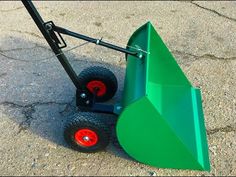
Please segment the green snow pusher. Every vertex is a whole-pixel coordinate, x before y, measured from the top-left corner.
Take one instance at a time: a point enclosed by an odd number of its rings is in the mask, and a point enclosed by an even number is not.
[[[64,139],[72,148],[81,152],[96,152],[104,149],[108,146],[111,135],[111,128],[104,120],[103,113],[118,115],[115,127],[118,140],[123,149],[132,157],[138,161],[153,166],[163,168],[189,169],[200,170],[210,170],[206,132],[204,121],[200,90],[193,87],[186,77],[168,49],[159,36],[150,22],[146,23],[135,32],[131,37],[126,48],[120,47],[102,40],[86,36],[55,25],[53,21],[44,22],[33,3],[29,0],[22,0],[22,2],[49,45],[70,78],[76,88],[76,106],[80,109],[73,115],[67,119],[64,129]],[[122,100],[112,103],[106,102],[114,97],[118,87],[118,82],[113,72],[106,68],[99,66],[94,66],[84,69],[78,76],[73,68],[64,54],[62,49],[68,47],[62,35],[65,35],[77,38],[121,52],[126,54],[127,63]]]

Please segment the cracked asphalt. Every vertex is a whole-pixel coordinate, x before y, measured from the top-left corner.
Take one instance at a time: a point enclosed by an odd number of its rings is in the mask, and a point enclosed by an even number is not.
[[[34,2],[46,22],[52,20],[58,25],[94,37],[103,39],[119,45],[124,46],[133,32],[140,26],[150,20],[175,57],[180,66],[194,86],[201,88],[202,92],[205,121],[208,136],[211,165],[211,172],[206,172],[183,170],[160,169],[141,164],[131,159],[112,141],[106,151],[93,154],[86,154],[73,151],[66,144],[63,139],[63,124],[67,116],[75,112],[75,88],[58,61],[51,51],[31,18],[19,1],[9,2],[2,1],[0,8],[0,94],[0,175],[118,175],[140,176],[179,175],[225,175],[236,175],[236,118],[236,32],[236,1],[221,1],[164,2],[160,1],[150,2],[133,1],[127,2],[115,2],[44,1]],[[121,95],[125,68],[124,55],[114,51],[91,44],[87,44],[79,48],[66,52],[72,65],[78,73],[88,66],[103,65],[114,71],[119,80],[119,89],[113,100],[119,100]],[[69,49],[84,42],[65,36]],[[113,116],[107,118],[113,120]]]

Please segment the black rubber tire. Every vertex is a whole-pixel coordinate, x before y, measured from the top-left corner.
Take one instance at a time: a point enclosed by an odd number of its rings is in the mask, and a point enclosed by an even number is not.
[[[85,69],[79,74],[78,79],[79,77],[79,82],[84,89],[86,89],[86,85],[91,81],[96,80],[101,81],[106,87],[106,92],[104,95],[100,96],[96,96],[96,102],[104,102],[110,100],[115,94],[117,90],[118,86],[117,78],[116,77],[113,72],[106,68],[99,66],[93,66]]]
[[[80,113],[76,113],[70,117],[68,119],[65,125],[64,130],[64,138],[66,142],[70,145],[72,149],[82,152],[89,153],[91,153],[103,150],[108,146],[110,139],[111,130],[109,126],[103,121],[99,118],[99,114],[97,114],[89,112],[78,112]],[[89,147],[84,146],[78,143],[75,139],[75,133],[79,130],[84,128],[89,129],[97,133],[98,138],[98,142],[94,145]]]

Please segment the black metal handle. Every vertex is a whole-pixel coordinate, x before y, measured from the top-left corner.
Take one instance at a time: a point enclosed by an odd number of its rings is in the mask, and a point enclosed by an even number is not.
[[[40,15],[32,2],[33,1],[23,0],[22,1],[22,2],[29,13],[38,27],[41,32],[48,43],[53,51],[56,55],[58,59],[69,76],[76,88],[80,90],[81,89],[82,89],[78,81],[78,77],[75,71],[74,71],[67,58],[60,49],[56,43],[52,38],[50,35],[49,31],[47,29],[44,24],[46,24],[45,23]]]

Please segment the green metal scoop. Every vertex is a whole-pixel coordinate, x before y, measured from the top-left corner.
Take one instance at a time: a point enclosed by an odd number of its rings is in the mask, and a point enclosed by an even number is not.
[[[25,7],[63,67],[76,88],[76,106],[80,108],[86,108],[86,112],[80,111],[76,112],[71,118],[66,121],[64,131],[64,137],[66,141],[72,148],[82,152],[96,152],[104,149],[109,144],[110,136],[108,132],[110,128],[96,116],[89,112],[99,112],[119,115],[116,127],[118,139],[124,150],[133,158],[143,163],[158,167],[184,169],[210,170],[206,132],[204,122],[200,90],[192,86],[159,36],[149,21],[138,29],[131,37],[128,43],[129,48],[124,48],[105,42],[100,39],[92,38],[55,25],[53,21],[44,22],[42,18],[32,2],[21,0]],[[61,49],[66,47],[67,45],[61,34],[66,35],[109,48],[126,54],[127,62],[126,75],[122,103],[117,103],[113,105],[103,103],[113,97],[117,89],[117,81],[115,76],[111,71],[106,68],[100,67],[92,67],[84,69],[78,76]],[[98,94],[102,90],[103,94]]]
[[[202,170],[210,170],[210,166],[208,152],[208,147],[202,107],[201,96],[200,90],[193,87],[184,74],[172,55],[159,36],[150,22],[148,22],[137,30],[131,37],[128,43],[128,46],[138,47],[148,53],[142,52],[144,58],[140,59],[131,55],[127,55],[127,65],[122,104],[123,110],[118,119],[116,129],[119,142],[125,151],[132,157],[138,161],[153,166],[163,168],[189,169]]]

